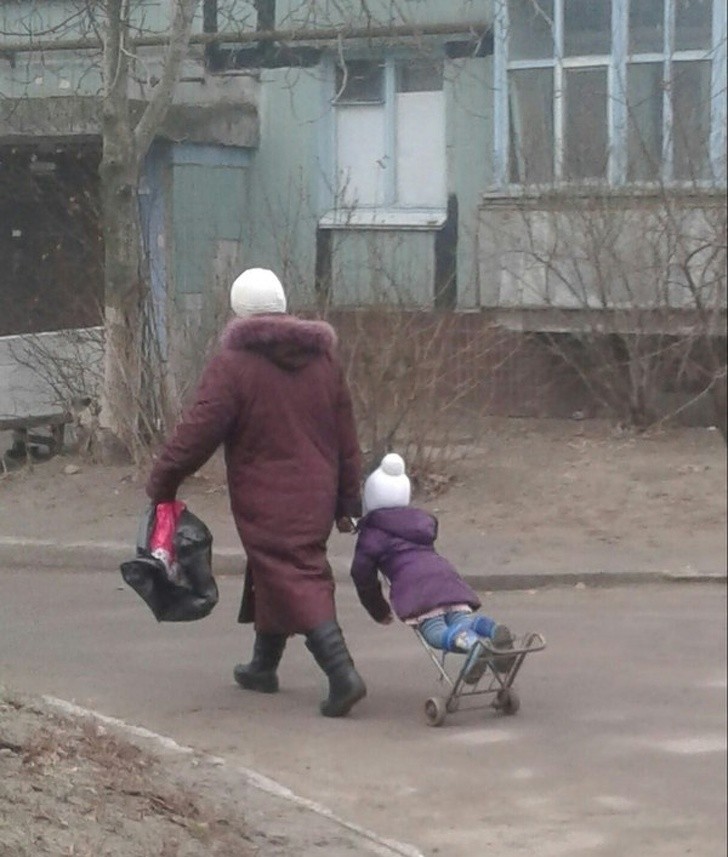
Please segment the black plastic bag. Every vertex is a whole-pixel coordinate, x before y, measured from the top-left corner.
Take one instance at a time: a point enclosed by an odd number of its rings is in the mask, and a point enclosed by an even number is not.
[[[141,517],[135,559],[121,564],[121,573],[125,582],[141,596],[159,622],[174,622],[193,621],[207,616],[218,602],[218,589],[212,573],[212,535],[206,525],[186,508],[182,509],[176,524],[171,545],[171,562],[167,563],[153,555],[149,544],[155,525],[156,507],[150,507]]]

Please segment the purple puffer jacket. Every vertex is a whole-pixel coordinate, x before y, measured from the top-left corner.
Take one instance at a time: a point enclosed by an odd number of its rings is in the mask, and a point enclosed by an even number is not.
[[[438,607],[465,603],[476,610],[482,605],[476,594],[463,580],[450,563],[436,552],[434,547],[438,526],[437,519],[424,511],[410,506],[376,510],[363,517],[359,524],[359,533],[351,573],[361,603],[376,621],[381,621],[389,615],[390,608],[383,594],[378,572],[382,573],[390,583],[389,597],[392,609],[401,620],[418,617]]]

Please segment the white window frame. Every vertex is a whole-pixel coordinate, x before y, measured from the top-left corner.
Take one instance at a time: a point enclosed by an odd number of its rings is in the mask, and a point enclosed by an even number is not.
[[[663,145],[660,181],[672,185],[696,184],[673,179],[672,99],[669,92],[672,65],[683,62],[712,60],[710,101],[709,160],[713,178],[696,182],[703,186],[726,185],[726,6],[724,0],[713,0],[711,49],[705,50],[673,51],[675,0],[664,0],[664,47],[662,52],[629,55],[628,35],[629,0],[612,0],[612,49],[610,55],[564,57],[564,0],[554,0],[554,57],[536,60],[510,60],[508,56],[508,0],[496,0],[494,26],[495,32],[494,171],[498,187],[521,187],[510,182],[509,144],[510,137],[508,71],[523,69],[553,68],[554,73],[554,184],[594,183],[585,180],[569,181],[564,178],[564,74],[567,69],[607,67],[608,93],[608,163],[606,183],[611,186],[648,185],[656,182],[627,182],[628,127],[627,84],[627,64],[662,63],[664,84],[662,141]]]
[[[335,63],[331,58],[324,79],[330,113],[329,133],[321,154],[322,163],[326,165],[323,193],[326,211],[319,219],[319,226],[326,229],[345,228],[381,228],[385,229],[396,228],[432,230],[442,227],[447,218],[447,202],[445,197],[441,206],[411,207],[400,205],[397,199],[397,118],[396,113],[397,77],[397,66],[406,61],[406,57],[395,54],[382,58],[384,75],[382,108],[384,115],[385,158],[390,166],[383,172],[384,186],[384,200],[379,206],[362,205],[353,210],[345,206],[336,208],[336,190],[338,186],[338,176],[336,126],[336,102],[332,100],[331,93],[335,92]],[[447,164],[445,159],[443,170],[446,178]],[[371,56],[362,59],[372,60]]]

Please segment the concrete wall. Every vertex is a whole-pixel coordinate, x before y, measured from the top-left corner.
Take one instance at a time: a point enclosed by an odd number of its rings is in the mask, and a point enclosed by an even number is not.
[[[330,206],[331,141],[333,121],[331,84],[325,64],[309,70],[279,69],[252,74],[210,75],[205,72],[201,48],[193,48],[177,90],[175,105],[159,137],[181,144],[172,148],[165,252],[172,296],[196,313],[207,304],[212,271],[256,264],[276,267],[292,292],[293,304],[310,305],[314,299],[317,225]],[[98,135],[100,77],[95,58],[89,53],[18,54],[14,64],[0,60],[0,139],[15,140]],[[458,305],[469,308],[478,305],[477,196],[489,180],[491,139],[490,59],[471,59],[446,62],[447,190],[459,202]],[[422,306],[432,302],[435,232],[392,228],[375,233],[339,231],[333,242],[338,258],[334,266],[341,281],[339,301],[345,303],[372,293],[374,270],[382,281],[398,279],[396,291]],[[278,27],[455,23],[492,18],[492,3],[431,0],[405,4],[391,0],[375,0],[367,5],[371,17],[364,15],[364,4],[349,5],[326,1],[277,0]],[[62,38],[76,37],[83,32],[69,12],[71,0],[56,0],[42,5],[22,1],[1,9],[0,20],[9,33],[30,26],[38,32],[70,19],[60,32]],[[221,1],[219,23],[226,29],[250,29],[256,24],[252,3]],[[164,28],[168,20],[167,4],[150,0],[138,9],[138,28],[148,33]],[[191,143],[199,144],[200,162],[174,160]],[[145,73],[155,71],[159,51],[144,50]],[[219,146],[219,156],[203,146]],[[251,159],[244,164],[236,149]]]
[[[99,327],[82,330],[54,332],[23,336],[0,337],[0,417],[62,412],[75,397],[96,396],[103,369],[102,332]]]
[[[346,3],[330,0],[276,0],[276,22],[279,27],[326,27],[348,24],[352,26],[387,26],[411,23],[425,24],[475,22],[492,19],[492,0],[418,0],[414,2],[403,2],[399,0],[370,0],[366,3]]]
[[[723,195],[696,192],[670,195],[614,194],[601,196],[547,195],[540,198],[487,198],[482,203],[478,225],[480,277],[483,307],[510,310],[572,311],[577,310],[673,311],[696,310],[701,304],[708,312],[726,307],[725,248],[726,209]]]

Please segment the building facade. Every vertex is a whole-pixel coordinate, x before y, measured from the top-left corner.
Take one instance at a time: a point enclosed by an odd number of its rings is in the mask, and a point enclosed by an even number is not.
[[[323,0],[203,0],[175,104],[148,157],[140,198],[161,339],[183,319],[214,328],[225,309],[227,286],[236,271],[257,264],[278,270],[298,307],[336,309],[376,305],[489,312],[494,319],[517,329],[571,329],[586,310],[694,309],[693,265],[708,265],[693,251],[723,229],[726,176],[726,9],[720,0],[375,0],[366,3]],[[91,163],[98,154],[99,49],[77,47],[90,34],[76,2],[19,0],[0,8],[0,156],[25,156],[33,187],[62,159],[82,148]],[[161,48],[153,42],[169,21],[169,0],[140,0],[134,7],[136,34],[141,40],[137,98],[153,80]],[[2,226],[4,254],[22,260],[23,232],[5,207]],[[25,266],[12,287],[23,295],[43,288],[43,276]],[[725,310],[725,277],[718,274],[705,301]],[[31,48],[52,33],[55,45]]]

